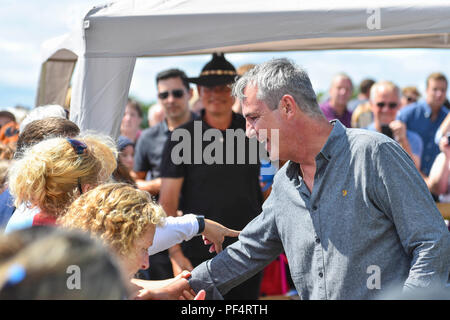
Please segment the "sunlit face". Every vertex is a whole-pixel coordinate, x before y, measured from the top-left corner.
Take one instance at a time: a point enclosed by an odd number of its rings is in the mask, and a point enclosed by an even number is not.
[[[228,85],[222,85],[218,86],[211,87],[199,86],[198,90],[201,101],[204,108],[208,113],[218,115],[227,113],[231,110],[234,103],[234,98],[231,94],[231,87]]]
[[[383,86],[377,88],[374,95],[373,99],[371,99],[371,106],[375,121],[379,122],[381,124],[388,124],[395,120],[398,111],[400,107],[400,103],[398,95],[396,91],[390,88]]]
[[[341,106],[342,107],[346,106],[351,97],[353,90],[351,81],[347,78],[343,77],[338,77],[333,80],[329,92],[331,105],[337,107]]]
[[[163,107],[166,117],[172,119],[178,119],[184,117],[189,110],[189,101],[192,96],[192,92],[187,90],[180,77],[167,78],[169,79],[159,80],[157,85],[158,95],[158,101]]]
[[[441,107],[444,103],[446,99],[446,96],[447,84],[445,81],[441,80],[430,79],[426,90],[426,100],[429,105],[433,108],[437,108]]]
[[[246,134],[249,138],[256,137],[260,142],[265,143],[265,146],[270,155],[270,160],[275,161],[283,158],[282,151],[280,144],[281,139],[280,128],[282,128],[278,109],[272,110],[262,101],[257,99],[257,87],[247,86],[244,91],[244,95],[247,97],[242,104],[242,111],[246,121]]]
[[[134,148],[132,145],[128,145],[119,153],[119,157],[121,161],[129,170],[133,170],[134,162]]]
[[[148,248],[152,245],[155,232],[156,228],[155,225],[151,225],[145,233],[139,238],[135,242],[134,246],[129,253],[125,256],[121,256],[121,262],[125,271],[129,278],[133,277],[140,269],[146,269],[149,267],[149,263]]]
[[[125,111],[121,124],[121,132],[126,132],[135,131],[139,130],[141,123],[142,119],[134,108],[127,105],[125,109]]]

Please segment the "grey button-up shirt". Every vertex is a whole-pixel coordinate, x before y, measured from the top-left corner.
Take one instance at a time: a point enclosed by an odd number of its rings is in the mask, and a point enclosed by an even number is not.
[[[207,299],[220,299],[221,295],[262,269],[284,250],[287,256],[292,279],[301,299],[372,299],[391,289],[392,285],[399,285],[406,289],[412,287],[425,287],[436,283],[443,284],[448,280],[450,259],[450,234],[423,180],[406,152],[394,141],[381,134],[359,129],[347,129],[338,121],[334,121],[334,127],[326,143],[316,158],[316,171],[313,190],[309,191],[299,174],[299,163],[288,162],[276,174],[271,195],[264,204],[262,213],[247,225],[239,237],[239,241],[227,248],[213,259],[203,263],[193,270],[190,284],[194,290],[207,289]]]

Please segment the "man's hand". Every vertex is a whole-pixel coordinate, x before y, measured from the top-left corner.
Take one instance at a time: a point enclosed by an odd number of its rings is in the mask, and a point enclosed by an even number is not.
[[[209,219],[205,219],[205,229],[202,234],[205,245],[213,244],[209,247],[209,252],[214,252],[214,251],[218,253],[222,251],[222,245],[224,241],[226,236],[231,237],[235,237],[239,236],[240,231],[233,230],[226,227],[216,222]]]
[[[155,196],[159,194],[160,190],[161,183],[161,179],[159,178],[155,178],[157,179],[149,180],[139,179],[135,179],[136,184],[138,188],[138,189],[146,191]]]
[[[445,135],[443,136],[442,136],[439,142],[439,147],[442,153],[443,152],[448,160],[449,158],[450,160],[450,146],[448,142],[448,139],[446,135]]]
[[[389,125],[390,129],[392,130],[394,138],[398,143],[403,142],[406,138],[407,140],[406,130],[406,126],[402,121],[398,120],[393,120]]]
[[[174,278],[160,281],[151,281],[135,279],[131,281],[133,285],[137,286],[139,289],[135,295],[134,299],[139,300],[194,300],[192,299],[200,300],[204,300],[204,290],[202,290],[196,295],[189,285],[187,280],[191,275],[189,271],[184,271]]]

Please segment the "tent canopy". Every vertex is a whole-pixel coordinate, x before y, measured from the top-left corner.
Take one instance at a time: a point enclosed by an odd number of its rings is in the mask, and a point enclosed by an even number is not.
[[[40,85],[60,91],[67,87],[73,70],[69,66],[56,68],[49,67],[55,63],[78,63],[72,91],[71,118],[82,130],[93,129],[114,136],[118,136],[120,124],[127,98],[136,57],[199,54],[218,52],[280,51],[297,50],[400,48],[449,48],[450,5],[440,1],[419,2],[415,1],[339,1],[321,0],[311,1],[287,0],[283,1],[241,0],[124,0],[92,8],[85,17],[81,28],[68,35],[46,43]],[[43,90],[39,90],[37,101],[49,101],[41,97],[49,94]],[[53,86],[57,78],[59,85]]]

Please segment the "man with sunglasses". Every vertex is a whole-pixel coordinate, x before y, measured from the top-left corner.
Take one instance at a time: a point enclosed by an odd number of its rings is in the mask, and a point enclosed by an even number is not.
[[[144,130],[136,147],[134,168],[137,178],[137,184],[140,189],[147,191],[156,196],[159,194],[161,182],[160,175],[160,165],[163,148],[169,134],[176,128],[194,118],[194,114],[190,112],[189,105],[189,101],[192,96],[192,90],[189,85],[186,74],[182,71],[177,69],[171,69],[160,72],[156,78],[158,96],[158,103],[163,107],[165,114],[165,120],[153,127]],[[146,180],[147,173],[150,173],[150,180]]]
[[[134,171],[137,177],[136,182],[139,189],[147,191],[157,198],[159,195],[161,185],[160,170],[163,149],[171,131],[183,124],[198,117],[189,110],[189,101],[192,96],[192,92],[186,75],[182,70],[176,69],[168,69],[157,74],[156,79],[158,98],[158,103],[163,107],[165,115],[165,119],[156,125],[144,130],[141,135],[136,146],[134,162]],[[149,280],[161,280],[173,277],[172,270],[172,266],[169,259],[167,249],[150,257],[150,262],[151,268],[140,272],[139,276],[144,279]]]
[[[412,131],[406,129],[406,125],[402,122],[396,119],[396,115],[400,108],[400,92],[398,87],[393,83],[389,81],[380,81],[373,85],[370,92],[370,105],[374,120],[367,128],[367,129],[385,134],[399,143],[403,148],[412,158],[417,169],[420,170],[420,162],[423,149],[423,145],[422,140],[418,134]]]

